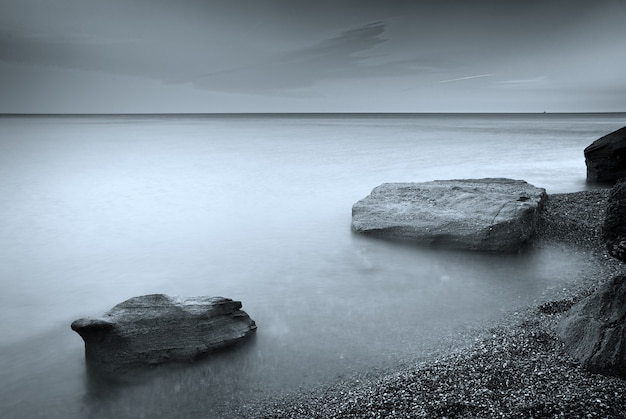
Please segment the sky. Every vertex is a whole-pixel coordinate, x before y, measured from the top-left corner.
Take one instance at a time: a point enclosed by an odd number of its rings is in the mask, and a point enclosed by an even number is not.
[[[329,112],[626,112],[626,0],[172,0],[0,0],[0,113],[86,113]]]

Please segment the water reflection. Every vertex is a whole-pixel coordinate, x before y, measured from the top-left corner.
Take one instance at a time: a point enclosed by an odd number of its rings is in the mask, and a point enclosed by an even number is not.
[[[83,399],[83,413],[89,418],[132,417],[209,417],[227,415],[236,406],[243,404],[252,392],[251,385],[256,384],[251,381],[250,372],[255,364],[259,354],[256,348],[255,337],[253,334],[248,340],[226,350],[216,351],[192,363],[179,363],[137,368],[114,377],[91,363],[85,363],[85,393]]]

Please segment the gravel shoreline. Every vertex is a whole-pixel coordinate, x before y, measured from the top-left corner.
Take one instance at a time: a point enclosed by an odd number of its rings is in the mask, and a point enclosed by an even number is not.
[[[599,190],[550,195],[543,209],[534,246],[557,244],[567,246],[593,260],[593,278],[582,274],[570,288],[552,291],[547,301],[511,314],[505,319],[479,332],[472,345],[443,351],[428,361],[400,367],[382,376],[357,377],[307,393],[292,395],[279,401],[269,401],[262,406],[252,405],[242,408],[239,414],[243,417],[286,418],[379,418],[452,417],[549,418],[557,417],[578,418],[626,418],[626,380],[589,373],[565,353],[562,343],[554,336],[554,326],[572,304],[590,293],[601,283],[626,270],[618,261],[608,257],[600,240],[600,235],[608,189]]]

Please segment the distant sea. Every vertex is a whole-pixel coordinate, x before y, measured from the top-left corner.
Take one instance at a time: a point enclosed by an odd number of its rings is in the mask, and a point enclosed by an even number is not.
[[[544,297],[552,290],[564,288],[587,267],[586,261],[563,247],[536,249],[519,255],[495,256],[403,246],[354,235],[350,232],[351,206],[381,183],[493,177],[521,178],[554,194],[587,189],[583,149],[598,138],[626,124],[626,114],[265,114],[261,115],[194,115],[0,116],[0,407],[5,418],[152,418],[228,416],[229,411],[251,400],[263,400],[426,357],[448,338],[471,335],[473,329]],[[86,373],[82,339],[68,328],[73,319],[100,314],[129,297],[152,293],[223,296],[243,301],[243,307],[259,325],[255,339],[238,350],[187,367],[164,368],[126,384],[103,383]]]

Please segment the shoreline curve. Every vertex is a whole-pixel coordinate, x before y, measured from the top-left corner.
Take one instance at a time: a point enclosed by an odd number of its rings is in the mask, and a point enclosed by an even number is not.
[[[600,284],[626,271],[626,265],[608,256],[601,239],[604,211],[610,188],[549,195],[541,213],[533,247],[563,245],[592,260],[595,273],[591,278],[581,274],[568,289],[550,291],[546,301],[509,314],[495,324],[485,325],[484,330],[478,330],[473,344],[445,349],[425,361],[401,365],[382,374],[368,374],[321,386],[313,391],[296,393],[260,403],[251,403],[234,414],[243,417],[288,418],[433,417],[587,417],[626,418],[626,380],[590,373],[566,353],[554,330],[557,323],[574,303],[592,292]]]

